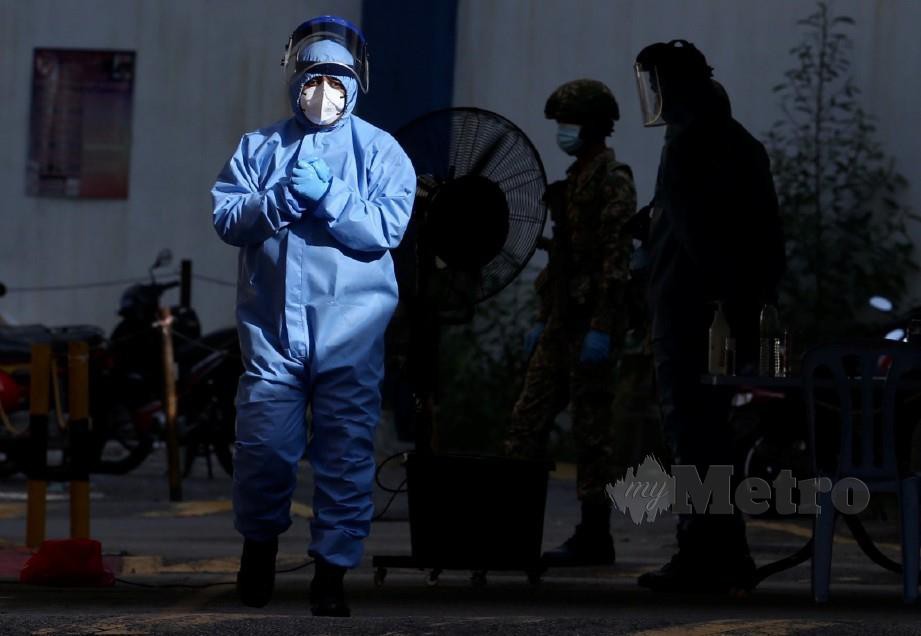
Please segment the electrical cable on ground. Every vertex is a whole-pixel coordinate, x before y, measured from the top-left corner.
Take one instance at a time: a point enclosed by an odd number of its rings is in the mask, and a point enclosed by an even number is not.
[[[378,465],[375,472],[375,482],[379,488],[386,492],[394,493],[398,494],[407,491],[402,487],[405,483],[405,478],[403,483],[395,489],[389,487],[380,482],[380,474],[383,468],[391,461],[399,457],[403,457],[405,459],[406,452],[402,451],[390,456],[381,461]]]
[[[381,520],[388,510],[398,495],[407,491],[403,486],[405,485],[407,480],[404,478],[400,485],[397,489],[391,491],[392,493],[390,498],[387,503],[381,511],[372,518],[372,521],[376,521]]]
[[[386,458],[379,463],[375,471],[375,482],[380,489],[391,494],[390,498],[382,510],[372,518],[372,522],[382,519],[393,503],[395,499],[399,494],[407,492],[406,485],[407,480],[405,477],[397,488],[392,488],[384,484],[380,480],[380,474],[383,468],[391,461],[397,458],[401,457],[405,459],[406,453],[401,451]]]

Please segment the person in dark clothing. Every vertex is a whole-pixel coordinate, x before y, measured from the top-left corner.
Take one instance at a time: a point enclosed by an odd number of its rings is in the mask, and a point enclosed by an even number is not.
[[[731,434],[728,423],[730,395],[702,385],[699,377],[706,372],[708,327],[717,301],[722,301],[737,347],[737,367],[741,369],[756,362],[758,339],[758,310],[765,301],[773,301],[784,266],[784,247],[776,197],[768,156],[763,146],[732,117],[728,97],[722,87],[711,79],[712,70],[701,52],[684,40],[650,45],[640,52],[635,65],[645,126],[667,125],[646,244],[651,259],[647,296],[652,317],[652,340],[664,432],[675,464],[696,465],[703,480],[710,465],[732,465]],[[714,515],[697,510],[678,519],[678,552],[663,569],[640,576],[639,584],[658,591],[751,589],[754,585],[754,564],[749,553],[741,515]]]

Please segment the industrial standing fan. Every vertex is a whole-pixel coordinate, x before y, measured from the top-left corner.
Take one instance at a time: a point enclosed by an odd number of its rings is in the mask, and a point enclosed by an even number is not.
[[[452,108],[425,114],[398,131],[395,136],[412,161],[417,175],[417,191],[412,220],[394,258],[400,289],[400,304],[388,334],[388,377],[399,432],[412,431],[416,449],[407,458],[407,489],[409,498],[412,556],[374,556],[375,581],[382,584],[388,567],[430,568],[433,583],[443,569],[463,569],[475,572],[475,582],[484,582],[486,570],[525,570],[531,578],[538,577],[548,472],[553,465],[546,462],[440,454],[433,440],[440,327],[472,320],[476,304],[498,293],[520,273],[534,253],[543,230],[547,212],[543,197],[547,185],[544,169],[536,149],[520,129],[497,113],[473,108]]]
[[[400,247],[393,253],[400,291],[400,304],[389,333],[390,375],[399,377],[395,408],[400,432],[413,431],[418,451],[425,452],[431,445],[430,401],[435,397],[439,327],[471,321],[475,305],[498,293],[520,273],[533,254],[544,227],[547,211],[542,199],[546,186],[545,173],[537,151],[521,130],[500,115],[476,108],[453,108],[433,112],[416,119],[398,131],[395,136],[413,163],[417,176],[417,194],[412,219]],[[418,409],[420,401],[427,402],[426,408]]]

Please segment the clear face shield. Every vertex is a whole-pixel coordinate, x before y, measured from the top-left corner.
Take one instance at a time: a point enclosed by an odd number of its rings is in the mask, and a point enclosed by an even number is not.
[[[328,16],[311,20],[302,24],[290,38],[281,64],[284,70],[286,83],[290,84],[293,78],[318,66],[338,66],[355,77],[363,93],[368,93],[369,74],[367,44],[359,29],[351,23],[343,19]],[[307,50],[310,45],[323,40],[333,41],[347,50],[352,58],[351,62],[328,60],[307,60]]]
[[[663,106],[661,87],[655,67],[647,69],[637,63],[635,68],[643,125],[647,127],[666,125],[666,121],[662,118]]]

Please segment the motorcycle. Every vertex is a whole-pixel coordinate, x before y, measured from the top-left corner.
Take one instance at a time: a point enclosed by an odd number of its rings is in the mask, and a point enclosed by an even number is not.
[[[96,327],[70,327],[50,329],[40,326],[0,327],[0,403],[7,415],[0,431],[0,474],[19,471],[26,426],[16,427],[9,424],[10,416],[24,409],[28,386],[28,364],[32,342],[50,341],[56,349],[64,342],[78,338],[90,342],[90,394],[92,442],[92,473],[125,474],[140,465],[165,433],[162,332],[159,317],[163,293],[180,286],[180,281],[158,282],[155,272],[171,264],[172,254],[163,249],[149,270],[150,282],[131,286],[120,296],[119,321],[108,338]],[[235,415],[234,399],[237,382],[242,370],[236,329],[226,328],[202,335],[197,313],[182,302],[172,307],[172,341],[177,372],[178,423],[180,444],[185,448],[185,469],[187,474],[196,456],[205,455],[210,473],[212,452],[225,472],[232,474]],[[52,448],[60,448],[67,462],[67,437],[57,434],[50,437]],[[66,374],[58,371],[59,379],[53,386],[62,385]],[[17,386],[15,400],[11,383]]]

